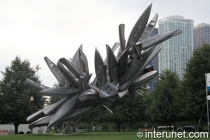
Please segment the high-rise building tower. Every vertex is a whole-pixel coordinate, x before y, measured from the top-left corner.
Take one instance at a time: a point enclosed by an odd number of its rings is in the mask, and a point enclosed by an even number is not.
[[[191,58],[193,51],[193,29],[194,21],[191,19],[187,19],[181,16],[178,15],[174,16],[170,16],[159,20],[159,33],[162,33],[178,29],[183,31],[180,35],[171,38],[159,45],[162,45],[162,49],[159,54],[159,73],[166,69],[174,71],[176,71],[180,79],[184,78],[183,77],[183,74],[185,71],[187,61]]]
[[[194,27],[193,36],[194,48],[196,48],[203,45],[204,44],[210,44],[210,24],[202,23],[198,25],[199,26]]]
[[[156,69],[158,72],[158,55],[156,55],[154,59],[148,64],[151,65],[152,65],[155,71]],[[158,76],[156,76],[154,80],[150,83],[147,85],[149,86],[151,90],[155,89],[156,85],[158,81]],[[157,35],[158,33],[158,28],[154,28],[152,33],[151,36]]]

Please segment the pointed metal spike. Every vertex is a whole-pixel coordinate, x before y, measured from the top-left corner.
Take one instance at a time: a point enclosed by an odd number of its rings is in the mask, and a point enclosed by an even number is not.
[[[78,69],[81,71],[83,71],[85,72],[85,77],[89,77],[90,76],[89,73],[88,61],[86,56],[82,50],[80,50],[80,58],[83,62],[84,67]],[[80,66],[82,65],[81,63]],[[78,64],[77,63],[77,65],[78,65]],[[82,69],[83,69],[84,70],[82,70]]]
[[[136,43],[139,39],[143,32],[148,21],[148,20],[150,13],[152,5],[153,4],[150,4],[140,17],[134,26],[131,32],[127,42],[126,48],[130,47]]]
[[[79,93],[79,89],[78,88],[68,87],[57,87],[59,88],[54,88],[42,90],[37,93],[39,95],[49,96],[64,97],[71,97]]]
[[[83,44],[81,44],[74,55],[73,56],[70,60],[72,60],[72,62],[73,62],[75,58],[79,51],[79,50],[83,50]]]
[[[61,99],[55,103],[43,109],[43,113],[47,115],[49,115],[55,112],[63,103],[69,99],[69,97],[65,97]]]
[[[133,82],[129,87],[129,89],[138,89],[142,87],[142,86],[147,84],[151,82],[157,75],[157,71],[152,71],[148,72],[142,75],[133,81]]]
[[[155,27],[157,22],[158,16],[158,14],[155,14],[155,16],[153,18],[148,24],[144,30],[144,31],[141,36],[139,40],[137,41],[140,42],[141,42],[146,39],[150,37],[152,32],[153,32],[153,30]]]
[[[112,47],[112,51],[115,52],[116,50],[120,45],[117,41]],[[105,66],[107,63],[107,56],[104,61]],[[116,58],[117,60],[119,56],[116,56]],[[119,50],[120,50],[120,49],[119,48]]]
[[[72,60],[71,61],[72,64],[81,72],[82,72],[85,77],[89,77],[89,73],[88,62],[86,56],[83,52],[81,48],[82,47],[80,47],[75,54]]]
[[[70,72],[68,71],[67,70],[62,63],[58,61],[57,64],[58,67],[63,74],[66,78],[66,80],[68,80],[69,84],[70,82],[73,88],[75,85],[78,87],[78,83]]]
[[[94,58],[95,62],[95,73],[98,73],[98,71],[100,68],[100,67],[104,65],[104,63],[100,53],[96,47],[95,52],[95,60]]]
[[[144,50],[147,49],[152,46],[157,45],[170,38],[177,35],[181,34],[183,32],[180,30],[173,30],[175,31],[171,31],[164,33],[153,36],[147,39],[142,41],[143,45],[143,48]]]
[[[98,73],[96,73],[97,83],[99,87],[102,87],[105,83],[106,85],[107,79],[107,65],[103,65],[103,67],[102,65],[98,71]]]
[[[43,126],[49,124],[50,121],[52,117],[52,115],[48,115],[50,116],[47,116],[43,118],[41,119],[43,120],[38,120],[40,121],[35,124],[37,126]]]
[[[81,50],[83,50],[83,44],[81,44],[79,48]]]
[[[114,81],[119,81],[119,77],[118,66],[117,61],[113,52],[109,46],[107,45],[106,44],[107,55],[107,59],[108,71],[111,82]]]
[[[24,82],[29,85],[41,90],[46,89],[50,88],[49,87],[42,85],[31,80],[27,78],[26,79]]]
[[[127,48],[120,56],[118,62],[119,73],[119,77],[121,77],[126,70],[127,70],[128,60],[129,49]]]
[[[71,62],[65,58],[62,58],[58,60],[65,65],[76,77],[78,80],[80,76],[84,76],[85,77],[82,73],[82,72],[79,71],[72,63],[73,62]]]
[[[120,44],[120,48],[122,52],[125,50],[125,37],[124,33],[125,25],[124,24],[120,24],[119,27],[119,36]]]
[[[58,67],[47,57],[44,57],[45,61],[47,64],[49,68],[53,74],[54,75],[61,85],[66,86],[64,85],[69,85],[69,83],[64,83],[67,82],[68,82],[64,76],[60,71]]]
[[[33,122],[28,126],[31,131],[34,127],[36,127],[44,126],[48,125],[49,122],[52,116],[52,115],[44,117],[43,117]]]
[[[65,102],[55,113],[51,119],[49,125],[48,123],[48,127],[50,127],[61,120],[62,120],[62,118],[66,117],[71,111],[73,109],[76,102],[79,96],[79,94],[76,95]]]
[[[31,121],[39,118],[45,116],[44,112],[43,114],[43,110],[44,109],[40,110],[33,114],[28,117],[27,116],[27,121]]]

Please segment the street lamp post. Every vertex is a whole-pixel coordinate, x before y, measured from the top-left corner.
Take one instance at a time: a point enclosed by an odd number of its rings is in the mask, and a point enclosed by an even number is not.
[[[31,96],[30,99],[31,102],[35,101],[34,100],[33,96]],[[35,128],[32,128],[31,132],[33,133],[33,129]]]

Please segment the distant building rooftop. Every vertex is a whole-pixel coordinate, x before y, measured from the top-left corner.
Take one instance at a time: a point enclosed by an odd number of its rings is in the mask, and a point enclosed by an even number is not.
[[[182,16],[178,15],[173,15],[169,16],[159,20],[161,22],[163,22],[167,20],[176,21],[181,21],[184,22],[182,21],[187,22],[193,22],[193,19],[187,19]]]
[[[195,27],[193,28],[195,29],[206,26],[210,26],[210,24],[205,23],[201,23],[199,24]]]

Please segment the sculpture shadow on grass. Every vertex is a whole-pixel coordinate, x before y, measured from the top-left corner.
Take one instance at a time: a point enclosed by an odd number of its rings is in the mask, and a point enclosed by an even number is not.
[[[132,94],[134,98],[140,93],[136,90],[141,88],[145,89],[147,84],[153,80],[157,74],[153,67],[148,65],[161,49],[160,43],[168,39],[181,33],[180,30],[171,31],[151,37],[150,36],[156,24],[158,17],[157,13],[148,24],[148,21],[152,5],[151,3],[139,18],[134,26],[126,43],[124,36],[124,32],[125,24],[119,24],[119,43],[115,43],[111,49],[108,45],[106,45],[107,57],[104,61],[96,47],[95,54],[95,70],[96,76],[93,82],[90,83],[91,75],[89,71],[87,58],[83,52],[83,46],[81,45],[71,60],[64,58],[59,59],[56,66],[48,57],[44,58],[51,71],[63,87],[51,88],[44,86],[27,79],[25,82],[30,85],[39,89],[38,95],[63,97],[59,101],[33,114],[27,118],[27,121],[34,121],[29,126],[30,129],[40,126],[46,126],[50,127],[59,122],[67,122],[63,128],[61,133],[71,133],[80,119],[80,118],[93,112],[101,108],[107,109],[111,112],[104,104],[107,102],[113,101],[118,98],[121,98],[127,94]],[[116,56],[113,52],[118,51]]]

